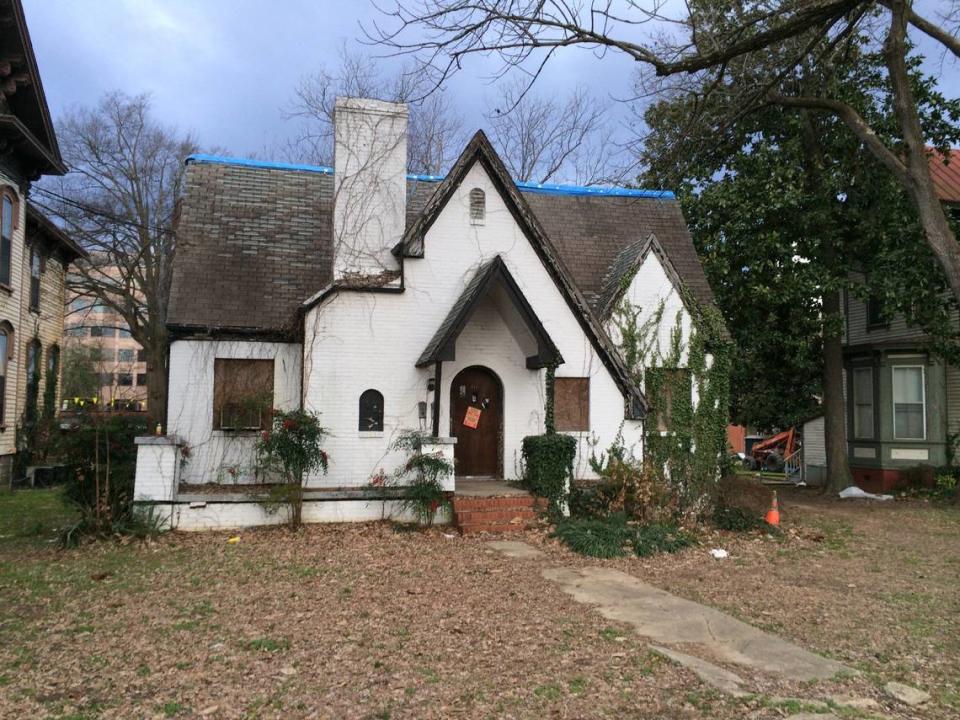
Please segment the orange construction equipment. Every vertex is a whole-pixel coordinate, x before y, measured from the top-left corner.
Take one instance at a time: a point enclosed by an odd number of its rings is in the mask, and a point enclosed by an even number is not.
[[[779,526],[780,522],[780,515],[778,507],[777,493],[774,490],[770,509],[766,512],[765,521],[772,526]]]
[[[792,427],[786,430],[753,445],[751,449],[751,455],[746,465],[752,470],[765,470],[773,472],[783,472],[785,459],[794,454],[798,448],[796,428]]]

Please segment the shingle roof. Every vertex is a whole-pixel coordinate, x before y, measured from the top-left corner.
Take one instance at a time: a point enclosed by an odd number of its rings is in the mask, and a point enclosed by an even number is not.
[[[935,152],[930,156],[930,167],[932,179],[939,199],[943,202],[951,204],[960,204],[960,149],[953,149],[946,158],[940,154]]]
[[[330,168],[198,156],[188,164],[185,196],[178,226],[178,248],[175,262],[168,321],[171,326],[199,330],[215,329],[293,334],[298,305],[331,283],[333,176]],[[678,204],[669,193],[627,191],[623,194],[588,194],[564,192],[561,186],[519,185],[519,191],[556,250],[557,257],[581,293],[594,308],[607,280],[623,268],[616,263],[623,250],[655,234],[693,296],[703,303],[714,301]],[[412,176],[408,183],[407,226],[412,228],[438,187],[438,179]]]

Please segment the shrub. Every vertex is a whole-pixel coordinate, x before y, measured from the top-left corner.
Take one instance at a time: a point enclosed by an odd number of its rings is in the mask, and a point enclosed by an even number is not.
[[[451,463],[440,453],[424,453],[424,446],[431,436],[421,431],[409,431],[402,434],[393,444],[394,449],[406,452],[408,456],[406,462],[393,474],[392,483],[403,487],[405,491],[399,502],[402,508],[413,512],[421,524],[432,525],[437,509],[449,507],[449,500],[443,488],[443,479],[453,473],[454,469]]]
[[[524,467],[524,485],[532,493],[549,501],[549,511],[554,514],[561,514],[567,505],[569,497],[568,483],[572,480],[573,466],[576,455],[576,440],[571,436],[553,433],[525,437],[522,442],[522,455]]]
[[[328,455],[322,448],[322,441],[327,433],[315,414],[300,409],[287,412],[274,411],[270,430],[263,431],[256,447],[258,459],[267,473],[279,478],[279,483],[271,488],[267,511],[274,511],[283,505],[289,509],[288,521],[291,528],[296,530],[302,523],[302,512],[304,484],[309,474],[318,470],[326,473],[328,466]]]
[[[662,552],[673,553],[690,546],[694,544],[694,539],[679,529],[676,525],[667,523],[654,524],[637,526],[632,537],[632,541],[634,552],[638,557],[644,557]]]
[[[611,516],[604,519],[593,519],[571,518],[562,520],[557,523],[553,535],[558,538],[573,551],[582,555],[600,558],[622,557],[625,553],[624,547],[628,540],[629,532],[625,520],[622,516]]]
[[[123,533],[138,523],[132,506],[136,463],[136,448],[134,437],[148,433],[146,419],[141,415],[114,414],[82,411],[76,415],[74,428],[57,436],[53,452],[68,469],[64,495],[67,501],[77,506],[82,517],[79,522],[66,530],[60,540],[65,545],[75,545],[83,535],[95,534]]]
[[[594,472],[601,476],[601,480],[593,489],[592,498],[579,498],[581,507],[596,516],[622,512],[629,518],[647,522],[657,522],[672,516],[676,511],[677,504],[675,496],[668,484],[660,479],[647,462],[635,460],[622,443],[622,439],[619,435],[606,452],[599,455],[591,454],[590,465]]]
[[[741,532],[770,528],[761,518],[739,507],[718,504],[714,511],[713,520],[715,525],[722,530]]]
[[[573,518],[561,520],[556,526],[554,535],[575,552],[582,555],[601,558],[623,557],[630,546],[639,558],[662,552],[673,553],[694,544],[694,539],[671,523],[629,524],[623,514],[614,514],[603,519],[587,518]]]

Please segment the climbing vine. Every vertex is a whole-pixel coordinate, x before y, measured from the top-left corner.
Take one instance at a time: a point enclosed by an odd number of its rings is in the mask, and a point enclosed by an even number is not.
[[[696,308],[688,341],[684,343],[683,310],[678,311],[666,348],[660,347],[659,332],[665,311],[664,300],[646,320],[641,320],[642,309],[623,298],[613,312],[620,350],[636,381],[644,387],[649,406],[645,437],[647,461],[655,473],[672,488],[679,510],[703,512],[709,504],[726,455],[726,428],[728,416],[731,354],[720,312],[712,307],[701,307],[684,292],[684,307]],[[692,391],[695,386],[698,400],[694,405]]]

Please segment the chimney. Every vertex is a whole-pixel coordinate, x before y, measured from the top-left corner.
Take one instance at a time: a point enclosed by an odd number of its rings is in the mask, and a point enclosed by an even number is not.
[[[405,227],[407,130],[408,110],[406,105],[370,99],[338,97],[335,102],[334,195],[334,281],[356,281],[362,278],[399,270],[399,263],[390,251],[402,237]]]

